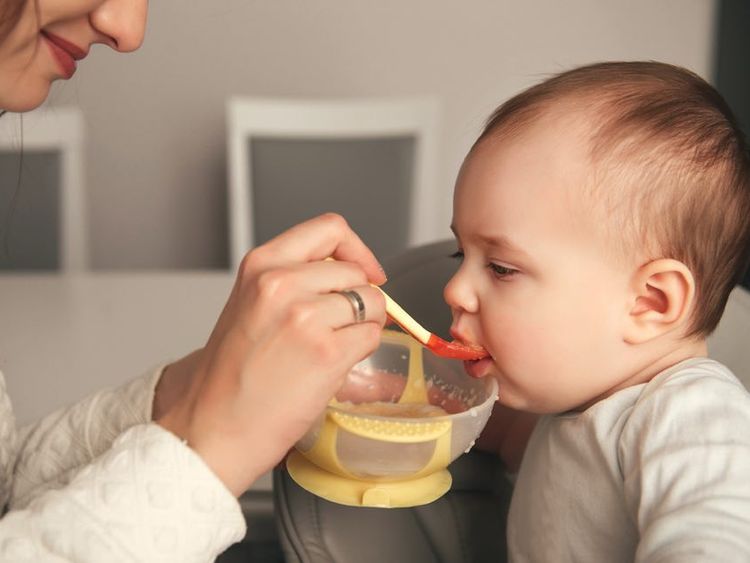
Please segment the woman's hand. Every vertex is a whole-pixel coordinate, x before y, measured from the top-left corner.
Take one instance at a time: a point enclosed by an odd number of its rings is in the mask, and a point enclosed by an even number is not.
[[[327,214],[298,225],[245,255],[232,292],[205,347],[186,358],[179,367],[192,372],[184,390],[157,422],[185,440],[205,461],[235,495],[243,493],[258,476],[274,466],[314,422],[342,384],[350,368],[378,347],[381,328],[385,320],[384,301],[379,292],[368,284],[385,282],[385,277],[376,259],[340,216]],[[355,324],[350,301],[334,291],[355,289],[365,301],[366,321]],[[163,408],[156,400],[155,415]],[[323,261],[332,255],[336,261]]]

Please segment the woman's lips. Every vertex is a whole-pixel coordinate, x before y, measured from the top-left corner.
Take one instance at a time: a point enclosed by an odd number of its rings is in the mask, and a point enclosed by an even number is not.
[[[65,40],[46,31],[42,31],[41,34],[46,40],[53,55],[59,64],[65,79],[71,78],[77,69],[76,61],[84,58],[88,53],[75,45]]]

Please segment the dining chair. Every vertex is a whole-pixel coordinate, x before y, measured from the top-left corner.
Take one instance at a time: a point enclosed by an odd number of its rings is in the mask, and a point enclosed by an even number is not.
[[[80,109],[44,106],[34,111],[19,115],[7,114],[0,117],[0,222],[0,270],[48,270],[66,272],[86,270],[88,266],[88,254],[83,165],[83,148],[84,128]]]
[[[228,197],[230,264],[235,269],[247,250],[266,241],[290,226],[324,212],[333,211],[342,214],[381,259],[396,254],[409,246],[437,240],[441,231],[435,220],[439,206],[450,207],[450,198],[437,192],[436,173],[439,105],[433,98],[304,100],[233,97],[227,103]]]

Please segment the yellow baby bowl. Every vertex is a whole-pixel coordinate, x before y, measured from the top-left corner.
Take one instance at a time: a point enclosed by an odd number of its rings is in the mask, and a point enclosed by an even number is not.
[[[352,506],[383,507],[406,507],[426,504],[439,498],[449,489],[452,481],[447,466],[462,453],[469,451],[488,419],[497,396],[497,382],[492,378],[474,379],[465,374],[461,362],[434,356],[408,335],[384,329],[380,347],[351,370],[345,383],[321,417],[298,443],[287,459],[287,468],[292,478],[303,488],[329,501]]]

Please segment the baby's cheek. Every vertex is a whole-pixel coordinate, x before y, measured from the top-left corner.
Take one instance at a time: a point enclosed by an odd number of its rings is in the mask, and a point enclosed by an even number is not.
[[[492,350],[496,363],[501,371],[514,380],[518,386],[530,390],[541,385],[544,380],[554,377],[560,366],[560,352],[558,344],[551,339],[545,331],[531,328],[525,332],[509,331],[509,335],[502,343],[498,350]]]
[[[492,349],[492,353],[496,360],[503,361],[513,359],[518,361],[529,355],[534,355],[544,341],[545,331],[540,327],[521,322],[507,322],[496,327],[490,337],[489,345]]]

